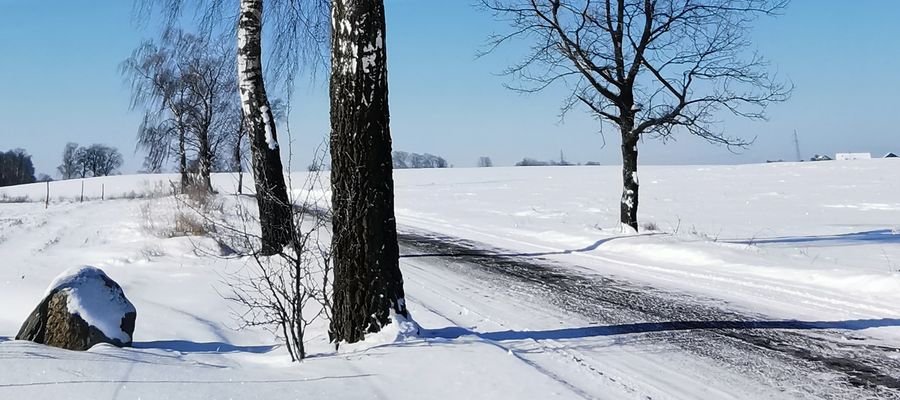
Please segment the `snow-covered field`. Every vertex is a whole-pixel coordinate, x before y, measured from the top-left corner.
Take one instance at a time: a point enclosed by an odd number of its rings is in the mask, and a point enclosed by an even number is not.
[[[48,187],[38,184],[0,189],[0,198],[27,198],[32,202],[0,204],[0,394],[0,398],[365,398],[812,398],[817,381],[790,387],[774,382],[769,386],[739,371],[720,368],[723,361],[699,357],[672,346],[644,339],[642,332],[613,335],[505,335],[501,332],[560,332],[597,323],[561,309],[533,292],[526,302],[501,285],[478,276],[435,266],[428,257],[402,259],[411,312],[423,329],[423,337],[394,343],[389,334],[335,353],[321,324],[313,328],[310,343],[311,358],[297,366],[264,330],[239,330],[222,295],[222,275],[240,262],[195,255],[194,246],[214,246],[199,238],[159,238],[148,226],[166,224],[176,213],[172,198],[119,198],[166,190],[171,175],[134,175],[84,180],[85,203],[79,203],[82,181],[51,182],[49,209],[42,204]],[[618,226],[619,170],[614,167],[540,167],[396,171],[397,213],[401,229],[427,231],[482,243],[527,258],[550,260],[577,274],[604,276],[667,290],[768,318],[813,321],[881,321],[853,328],[853,340],[900,348],[900,187],[893,182],[900,168],[897,160],[722,166],[650,166],[641,168],[641,219],[657,228],[624,234]],[[11,340],[55,276],[78,264],[96,265],[121,284],[138,313],[133,349],[99,346],[82,354]],[[214,183],[222,193],[234,193],[235,176],[215,175]],[[291,180],[298,186],[306,174],[296,173]]]
[[[732,301],[753,310],[786,318],[852,319],[858,317],[900,317],[900,186],[894,182],[900,170],[900,161],[887,159],[851,162],[793,163],[727,166],[652,166],[641,169],[640,221],[657,225],[657,230],[628,236],[617,227],[620,190],[619,170],[612,167],[529,168],[501,168],[489,170],[404,171],[398,174],[397,213],[402,224],[472,239],[508,249],[540,253],[589,270],[625,277],[663,287],[673,287]]]

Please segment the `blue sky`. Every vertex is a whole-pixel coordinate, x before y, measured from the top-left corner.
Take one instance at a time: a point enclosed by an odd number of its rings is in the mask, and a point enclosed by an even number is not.
[[[615,134],[607,132],[607,146],[603,148],[597,122],[581,110],[571,113],[561,124],[557,112],[566,88],[556,87],[536,95],[521,95],[502,88],[507,79],[496,74],[522,54],[515,45],[483,59],[474,58],[489,34],[507,29],[470,5],[470,0],[387,0],[389,72],[394,149],[439,154],[458,167],[474,166],[479,156],[488,155],[499,165],[510,165],[523,157],[557,158],[561,149],[572,162],[594,160],[611,165],[620,162]],[[683,134],[667,145],[647,140],[641,146],[642,164],[720,163],[749,163],[794,156],[792,132],[798,130],[803,154],[863,151],[878,154],[900,151],[900,129],[894,121],[900,110],[900,23],[900,2],[889,0],[794,0],[783,16],[760,21],[750,34],[758,50],[772,62],[774,70],[797,85],[790,101],[769,108],[769,122],[754,122],[723,116],[723,127],[729,134],[758,138],[754,146],[738,155]],[[132,2],[127,0],[0,0],[4,22],[0,27],[0,150],[21,147],[33,154],[38,172],[54,173],[65,142],[104,143],[119,147],[127,158],[123,172],[135,172],[141,165],[143,154],[134,154],[135,132],[141,115],[128,109],[129,91],[116,69],[142,38],[154,36],[151,29],[138,27],[132,19]],[[291,120],[295,170],[305,167],[315,146],[328,134],[327,82],[323,73],[318,81],[300,79]]]

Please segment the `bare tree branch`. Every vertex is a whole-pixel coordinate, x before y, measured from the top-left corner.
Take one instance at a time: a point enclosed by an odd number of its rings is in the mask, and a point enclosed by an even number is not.
[[[752,119],[764,119],[767,105],[787,100],[793,86],[779,82],[767,72],[768,62],[751,51],[746,33],[752,23],[761,16],[776,15],[786,7],[788,0],[482,0],[483,7],[511,26],[511,33],[490,38],[487,53],[512,40],[523,39],[534,43],[524,60],[503,72],[518,79],[522,86],[514,89],[524,92],[537,92],[562,81],[571,92],[561,109],[562,115],[581,103],[596,117],[618,127],[622,140],[623,172],[622,222],[637,229],[637,143],[646,136],[669,141],[678,130],[730,148],[749,146],[753,141],[730,137],[716,128],[719,123],[717,117],[721,111]]]

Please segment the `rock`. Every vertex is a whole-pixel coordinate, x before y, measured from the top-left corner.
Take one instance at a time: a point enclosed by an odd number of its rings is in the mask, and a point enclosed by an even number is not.
[[[86,350],[99,343],[107,343],[121,347],[130,346],[135,326],[136,314],[135,308],[125,296],[121,287],[101,270],[95,267],[85,266],[67,271],[54,280],[42,301],[25,321],[16,337],[19,340],[27,340],[69,350]]]

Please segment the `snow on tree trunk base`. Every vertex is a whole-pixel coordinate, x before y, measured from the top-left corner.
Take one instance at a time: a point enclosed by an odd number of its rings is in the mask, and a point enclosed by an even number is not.
[[[58,277],[51,284],[44,298],[25,321],[16,337],[17,340],[26,340],[70,350],[87,350],[99,343],[106,343],[121,347],[131,346],[137,311],[127,298],[119,285],[111,279],[101,270],[93,267],[86,266],[69,270]]]
[[[346,342],[340,342],[339,351],[345,353],[349,353],[361,351],[382,345],[412,341],[420,338],[421,328],[416,321],[409,317],[398,314],[392,310],[389,314],[390,323],[380,328],[379,332],[367,334],[364,340],[352,343]]]

